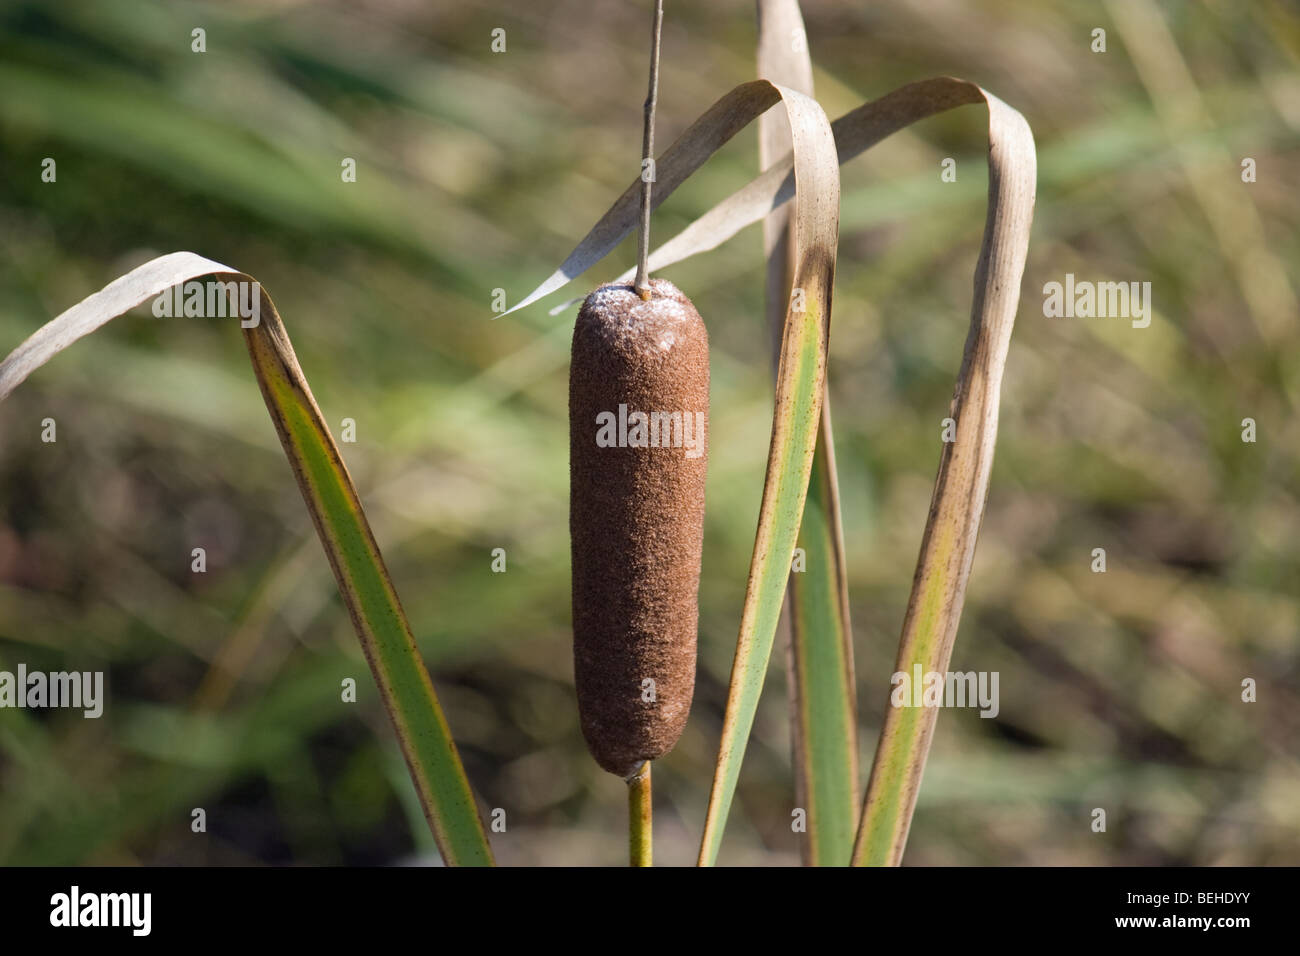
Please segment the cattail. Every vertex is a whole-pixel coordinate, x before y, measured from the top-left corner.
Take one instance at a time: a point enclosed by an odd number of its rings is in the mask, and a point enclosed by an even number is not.
[[[642,301],[631,284],[607,284],[595,290],[583,303],[574,329],[570,382],[572,600],[576,689],[583,732],[592,755],[604,770],[626,777],[672,749],[685,726],[694,687],[706,465],[709,374],[707,330],[691,301],[667,280],[650,280],[650,298]]]

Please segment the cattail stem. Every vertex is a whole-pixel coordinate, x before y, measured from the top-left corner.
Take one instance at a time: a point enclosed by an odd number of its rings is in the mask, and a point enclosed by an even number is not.
[[[653,162],[654,142],[654,122],[657,103],[659,59],[663,10],[663,0],[656,0],[653,20],[648,93],[644,106],[644,117],[641,179],[642,179],[638,242],[638,265],[633,288],[642,299],[648,301],[651,297],[647,262],[649,251],[651,196],[653,177],[652,172],[653,166],[647,166],[646,160]]]
[[[652,867],[652,802],[651,761],[646,761],[633,777],[628,778],[629,816],[629,866],[634,867]]]

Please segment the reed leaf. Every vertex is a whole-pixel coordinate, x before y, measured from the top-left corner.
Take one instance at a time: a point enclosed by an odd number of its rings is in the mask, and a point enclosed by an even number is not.
[[[970,327],[949,413],[956,423],[955,440],[944,444],[897,657],[895,672],[947,672],[984,510],[995,447],[1001,383],[1018,303],[1032,220],[1036,182],[1036,157],[1032,134],[1022,115],[980,89],[989,111],[988,208],[980,255],[975,272]],[[897,865],[901,861],[938,713],[934,707],[888,707],[870,776],[852,863]]]
[[[807,812],[807,831],[800,850],[805,865],[847,865],[858,816],[859,793],[854,662],[838,490],[834,461],[829,395],[824,393],[821,423],[808,496],[797,544],[806,557],[805,570],[790,575],[787,600],[789,628],[787,679],[797,805]],[[813,74],[810,53],[798,0],[758,0],[758,76],[813,96]],[[767,266],[765,308],[775,356],[779,359],[781,326],[792,285],[792,226],[787,205],[769,212],[762,223]],[[765,171],[789,154],[792,147],[789,125],[781,114],[770,110],[759,119],[760,168]]]
[[[310,390],[274,304],[259,284],[259,321],[242,323],[251,362],[269,413],[295,475],[394,728],[430,828],[446,863],[453,865],[491,865],[492,856],[475,802],[450,732],[352,480]],[[220,275],[253,284],[256,280],[238,270],[187,252],[177,252],[147,262],[42,326],[0,363],[0,401],[9,395],[27,376],[77,340],[176,285],[206,275]]]

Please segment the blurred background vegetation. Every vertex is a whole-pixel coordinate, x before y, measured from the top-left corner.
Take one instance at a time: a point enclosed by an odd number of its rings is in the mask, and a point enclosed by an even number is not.
[[[1039,206],[1005,387],[998,455],[953,668],[1000,671],[1001,714],[942,713],[908,847],[909,864],[1219,864],[1300,862],[1300,334],[1296,304],[1300,255],[1300,18],[1289,3],[1045,3],[1028,0],[809,0],[804,6],[819,98],[832,118],[905,82],[943,73],[974,79],[1025,113],[1039,142]],[[327,420],[356,419],[357,443],[343,446],[483,805],[508,812],[494,849],[503,864],[621,863],[625,858],[624,785],[589,759],[578,728],[570,664],[566,382],[572,311],[550,318],[543,306],[494,321],[492,289],[515,302],[554,268],[637,171],[649,5],[629,0],[361,0],[194,3],[139,0],[0,1],[0,347],[6,352],[47,320],[148,257],[184,248],[252,272],[275,297]],[[0,667],[107,671],[106,714],[0,709],[0,863],[366,864],[438,860],[363,658],[255,385],[240,336],[227,323],[155,318],[144,308],[57,358],[0,406]],[[970,107],[918,124],[846,167],[830,370],[850,574],[864,773],[871,761],[967,324],[986,193],[984,114]],[[691,863],[702,824],[759,500],[771,416],[759,231],[753,227],[717,251],[667,271],[706,316],[713,345],[712,431],[696,706],[681,745],[656,767],[658,862]],[[720,94],[754,75],[751,1],[668,2],[658,136],[665,145]],[[797,863],[784,677],[777,652],[732,813],[722,863]],[[1152,282],[1155,318],[1143,331],[1120,319],[1044,319],[1041,287],[1070,271],[1082,279]],[[752,127],[670,198],[653,223],[662,241],[757,172]],[[545,306],[612,276],[633,262],[632,243]],[[340,702],[343,678],[358,679],[359,703]],[[1092,807],[1108,809],[1107,833],[1090,832]],[[343,156],[358,160],[357,183],[340,182]],[[58,443],[40,442],[42,418],[57,419]],[[190,832],[193,807],[206,808],[208,834]],[[1241,158],[1257,160],[1258,183],[1241,183]],[[940,182],[940,161],[957,158],[957,183]],[[45,156],[57,159],[57,184],[40,182]],[[1257,420],[1258,443],[1241,442],[1242,418]],[[191,53],[192,28],[206,28],[207,53]],[[1258,681],[1258,703],[1240,701],[1244,677]],[[508,573],[490,572],[495,547],[507,549]],[[207,574],[189,571],[197,546],[207,548]],[[1107,53],[1090,52],[1093,28],[1107,30]],[[1107,549],[1107,573],[1089,571],[1096,547]]]

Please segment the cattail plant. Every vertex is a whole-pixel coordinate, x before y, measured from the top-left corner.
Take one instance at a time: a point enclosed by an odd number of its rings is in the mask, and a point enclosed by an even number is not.
[[[670,752],[684,729],[694,689],[699,578],[702,552],[709,379],[707,330],[691,301],[669,281],[649,279],[647,264],[653,166],[653,139],[663,4],[657,0],[653,19],[649,90],[645,104],[637,275],[634,282],[604,284],[587,297],[575,322],[570,377],[570,435],[572,591],[575,684],[582,729],[590,752],[602,768],[627,779],[629,786],[631,864],[651,864],[651,791],[649,762]]]
[[[804,35],[797,0],[759,0],[761,69],[768,78],[740,85],[712,104],[656,162],[656,204],[675,189],[743,127],[779,103],[789,122],[789,153],[778,138],[764,136],[763,173],[652,252],[647,267],[658,270],[714,248],[753,222],[769,222],[769,291],[781,321],[771,444],[723,725],[698,860],[701,866],[716,862],[779,623],[794,549],[802,530],[810,562],[800,587],[791,589],[791,697],[798,791],[808,813],[808,863],[897,864],[901,859],[936,718],[935,711],[889,710],[859,808],[851,637],[830,421],[823,411],[832,286],[838,243],[839,165],[918,120],[970,103],[987,108],[989,207],[975,281],[969,334],[950,409],[957,439],[944,445],[895,669],[947,670],[987,493],[996,433],[999,391],[1018,300],[1033,209],[1036,166],[1032,134],[1021,115],[973,83],[947,77],[918,81],[865,104],[830,123],[812,96],[807,44],[790,45],[790,37]],[[635,227],[637,190],[629,187],[597,222],[556,271],[511,311],[527,307],[600,261]]]
[[[1017,306],[1034,202],[1036,166],[1032,133],[1021,115],[973,83],[945,77],[912,83],[830,122],[812,94],[807,45],[789,43],[803,32],[797,0],[758,0],[764,78],[739,85],[716,101],[656,160],[652,151],[662,0],[656,0],[640,182],[627,188],[552,276],[508,312],[526,307],[597,264],[640,224],[637,272],[602,286],[586,298],[575,324],[570,384],[571,524],[575,680],[583,733],[599,765],[629,780],[631,860],[641,866],[651,863],[649,762],[666,754],[680,737],[693,695],[706,462],[709,373],[708,338],[698,312],[675,286],[648,273],[712,249],[751,223],[767,220],[772,311],[782,313],[770,445],[728,696],[697,862],[715,863],[765,678],[801,526],[810,563],[802,584],[791,590],[794,731],[800,799],[808,803],[809,862],[900,863],[937,714],[889,709],[858,812],[852,650],[830,421],[823,413],[831,303],[839,236],[839,165],[917,120],[970,103],[987,108],[989,202],[965,349],[950,410],[956,439],[944,445],[897,657],[896,670],[945,671],[952,652],[992,467],[1001,381]],[[449,727],[354,486],[269,296],[243,271],[182,251],[147,262],[48,322],[0,362],[0,401],[39,367],[86,334],[179,284],[212,275],[257,286],[262,319],[241,323],[258,384],[386,707],[430,828],[447,863],[489,866],[493,854]],[[649,255],[650,211],[745,126],[779,104],[788,120],[789,140],[765,136],[764,172]]]

